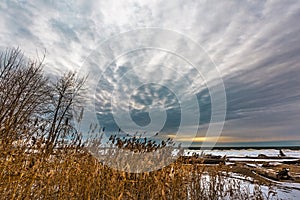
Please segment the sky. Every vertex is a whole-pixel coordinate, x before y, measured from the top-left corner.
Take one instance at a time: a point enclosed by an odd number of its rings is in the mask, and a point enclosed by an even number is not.
[[[89,74],[88,87],[93,89],[91,94],[93,111],[97,117],[98,123],[109,131],[117,131],[120,127],[123,132],[145,131],[150,135],[157,131],[164,137],[176,138],[179,130],[181,135],[176,140],[183,142],[219,141],[220,143],[245,142],[280,141],[300,141],[299,125],[300,115],[300,4],[299,0],[248,1],[186,0],[158,1],[148,0],[109,1],[83,0],[72,1],[66,0],[57,1],[51,0],[5,0],[0,2],[0,50],[13,47],[20,47],[29,58],[38,58],[45,54],[45,72],[53,77],[69,70],[73,70],[83,75]],[[210,126],[217,129],[212,129],[212,134],[207,134]],[[225,101],[222,96],[224,91]]]

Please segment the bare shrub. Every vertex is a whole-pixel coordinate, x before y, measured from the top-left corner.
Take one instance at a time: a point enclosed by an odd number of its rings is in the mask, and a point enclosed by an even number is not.
[[[13,141],[22,140],[34,134],[36,130],[32,127],[37,124],[37,119],[46,105],[49,92],[48,84],[48,79],[42,74],[42,62],[28,60],[24,59],[23,55],[19,49],[10,49],[0,54],[0,142],[2,147],[11,145]]]

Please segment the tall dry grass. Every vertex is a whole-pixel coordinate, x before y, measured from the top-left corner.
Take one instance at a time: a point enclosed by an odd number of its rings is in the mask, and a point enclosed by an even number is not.
[[[239,180],[231,179],[226,181],[226,173],[221,166],[209,167],[202,165],[186,165],[179,161],[171,164],[159,170],[141,173],[131,173],[117,170],[104,165],[82,148],[75,148],[67,147],[58,150],[46,157],[42,150],[29,153],[24,147],[13,147],[8,151],[1,151],[0,170],[0,187],[1,199],[193,199],[267,199],[267,196],[263,193],[257,184],[252,190],[249,185],[241,184]]]

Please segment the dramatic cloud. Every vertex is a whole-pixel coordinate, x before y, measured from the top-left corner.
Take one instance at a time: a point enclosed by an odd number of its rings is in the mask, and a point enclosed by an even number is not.
[[[31,58],[40,55],[46,50],[46,72],[55,75],[67,70],[88,71],[92,74],[94,70],[102,73],[102,79],[95,82],[98,86],[96,96],[95,111],[101,124],[111,130],[118,130],[119,126],[114,119],[113,109],[118,110],[120,119],[129,110],[131,118],[137,125],[144,127],[151,123],[149,110],[156,109],[156,114],[164,114],[166,118],[162,131],[164,135],[171,135],[179,129],[181,117],[181,110],[184,109],[189,112],[195,112],[194,108],[187,103],[182,106],[181,101],[190,102],[193,95],[197,97],[200,110],[200,126],[197,141],[202,141],[211,118],[211,94],[206,84],[215,80],[218,76],[208,65],[210,58],[217,66],[225,85],[227,100],[227,116],[222,136],[225,141],[237,141],[300,140],[300,136],[298,131],[300,114],[300,25],[300,2],[296,0],[280,1],[185,1],[181,0],[169,1],[107,1],[79,0],[73,3],[69,1],[43,1],[7,0],[0,3],[0,40],[2,48],[19,46]],[[106,40],[123,32],[146,27],[156,27],[175,31],[199,44],[206,53],[194,51],[189,52],[192,58],[196,58],[209,76],[204,78],[191,65],[181,58],[169,52],[161,50],[141,50],[121,56],[107,66],[97,66],[101,54],[117,55],[118,44],[98,52],[98,46]],[[165,43],[168,39],[161,35],[151,36],[153,42]],[[185,49],[185,41],[176,40],[174,44],[178,50]],[[133,38],[127,41],[129,46],[143,38]],[[193,118],[190,124],[184,124],[193,130]],[[189,134],[187,130],[186,137],[180,140],[188,140]]]

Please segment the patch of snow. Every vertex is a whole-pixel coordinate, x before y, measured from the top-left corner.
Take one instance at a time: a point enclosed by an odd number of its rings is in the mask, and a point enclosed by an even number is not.
[[[281,160],[275,159],[261,159],[245,158],[231,158],[227,160],[232,161],[243,161],[248,162],[246,161],[251,162],[277,162],[281,161],[279,162],[290,161],[296,161],[299,159],[279,159]]]

